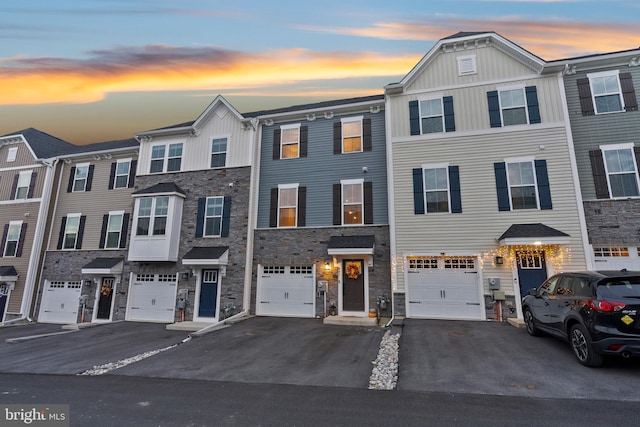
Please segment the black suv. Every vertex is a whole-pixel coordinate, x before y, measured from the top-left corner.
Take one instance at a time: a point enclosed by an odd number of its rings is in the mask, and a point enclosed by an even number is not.
[[[576,356],[582,365],[593,367],[601,366],[605,355],[619,355],[625,357],[640,356],[640,271],[622,271],[599,271],[560,273],[549,278],[539,287],[532,289],[522,300],[523,313],[527,331],[531,335],[536,336],[543,332],[568,340]]]

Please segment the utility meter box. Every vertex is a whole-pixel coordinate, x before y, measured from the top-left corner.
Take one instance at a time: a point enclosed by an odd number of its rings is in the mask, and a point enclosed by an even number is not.
[[[319,293],[326,292],[328,282],[326,281],[318,281],[317,284],[317,292]]]
[[[503,291],[494,291],[493,294],[493,299],[496,301],[504,301],[505,299],[505,292]]]
[[[500,279],[498,278],[488,278],[489,289],[492,290],[499,290],[500,288]]]

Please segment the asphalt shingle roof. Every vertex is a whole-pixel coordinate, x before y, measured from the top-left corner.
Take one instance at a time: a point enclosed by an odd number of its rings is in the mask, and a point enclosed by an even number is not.
[[[14,132],[4,135],[4,136],[17,135],[22,134],[38,159],[44,159],[71,153],[77,148],[77,146],[41,131],[34,128],[29,128]]]
[[[375,235],[366,235],[364,236],[331,236],[328,245],[328,249],[346,249],[369,248],[373,248],[375,241]]]
[[[109,269],[115,266],[119,263],[123,261],[123,258],[97,258],[82,267],[82,269]]]
[[[133,193],[134,195],[143,194],[150,194],[171,193],[178,193],[186,196],[186,192],[184,191],[176,184],[172,182],[166,182],[164,183],[159,183],[152,186],[148,188],[139,190]]]
[[[565,233],[540,223],[536,223],[532,224],[512,224],[502,235],[498,240],[501,240],[509,238],[526,238],[537,237],[541,238],[546,237],[569,237],[569,235]]]
[[[230,248],[227,246],[221,246],[219,247],[194,247],[184,255],[183,259],[195,259],[200,260],[219,259]]]

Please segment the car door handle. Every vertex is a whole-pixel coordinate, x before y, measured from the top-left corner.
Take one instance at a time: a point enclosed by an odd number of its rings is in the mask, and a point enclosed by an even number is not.
[[[544,305],[547,306],[549,306],[549,302],[547,301],[545,301]]]
[[[566,307],[571,306],[571,303],[569,301],[565,301],[563,305]]]

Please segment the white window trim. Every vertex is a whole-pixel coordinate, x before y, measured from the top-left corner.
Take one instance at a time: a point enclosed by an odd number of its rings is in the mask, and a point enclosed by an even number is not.
[[[423,191],[423,197],[424,209],[425,215],[438,215],[451,213],[451,194],[449,176],[449,163],[434,163],[430,164],[421,164],[422,169]],[[425,183],[425,169],[446,169],[447,188],[448,208],[448,212],[428,212],[427,208],[427,204],[426,195],[427,191]]]
[[[84,192],[86,191],[86,187],[88,180],[90,163],[79,163],[75,166],[76,168],[74,174],[73,181],[72,192]],[[76,181],[78,180],[77,176],[79,168],[83,168],[81,167],[86,167],[87,169],[87,174],[85,178],[84,179],[84,185],[82,189],[83,190],[76,190]]]
[[[599,147],[602,153],[605,172],[609,194],[611,199],[625,199],[636,198],[640,197],[640,196],[618,196],[614,197],[613,192],[611,187],[610,176],[608,169],[605,152],[607,151],[626,150],[630,150],[633,158],[633,164],[637,187],[640,194],[640,184],[639,173],[637,165],[637,160],[635,156],[634,145],[633,143],[621,143],[623,144],[600,145]],[[630,171],[626,173],[632,173]]]
[[[14,199],[15,200],[24,200],[28,199],[28,194],[33,172],[32,170],[27,170],[29,171],[20,171]],[[20,188],[23,188],[26,187],[25,197],[18,197]],[[28,179],[24,179],[27,181],[26,186],[21,186],[20,183],[21,179],[22,181],[23,176],[27,176],[28,174]]]
[[[603,114],[613,114],[626,111],[626,107],[624,101],[619,75],[619,70],[609,70],[607,71],[598,72],[592,73],[588,73],[587,77],[589,81],[593,108],[596,115]],[[605,112],[597,112],[596,95],[593,86],[593,79],[605,77],[609,77],[610,76],[615,76],[617,79],[618,91],[618,95],[620,102],[621,110],[617,111]]]
[[[284,160],[298,158],[300,157],[300,133],[301,123],[296,123],[298,124],[284,125],[280,126],[281,133],[280,136],[280,159]],[[284,130],[289,130],[291,129],[297,129],[298,132],[296,144],[298,148],[296,157],[283,157],[283,139],[282,141]],[[285,145],[294,145],[294,143],[288,143]]]
[[[299,183],[294,183],[292,184],[279,184],[277,188],[278,188],[278,197],[277,228],[297,228],[298,210],[299,206],[298,205],[298,193]],[[280,226],[280,211],[283,206],[281,206],[281,190],[289,190],[294,188],[296,191],[295,203],[294,224],[293,226]],[[285,206],[284,207],[290,208],[293,206]]]
[[[530,124],[529,111],[526,94],[525,85],[521,84],[516,85],[510,85],[500,86],[496,88],[498,92],[498,102],[499,102],[502,127],[509,126],[521,126]],[[500,94],[507,91],[513,91],[515,90],[521,90],[524,96],[524,102],[523,107],[525,112],[526,122],[521,124],[513,125],[505,125],[505,121],[504,117],[503,112],[506,107],[503,107]],[[522,108],[520,107],[509,107],[508,109]]]
[[[222,135],[220,136],[212,136],[210,139],[210,153],[209,164],[211,169],[217,169],[227,167],[228,156],[229,152],[229,143],[231,136],[232,135]],[[224,153],[225,155],[225,164],[224,166],[220,166],[212,167],[211,164],[211,157],[215,154],[221,154]],[[219,140],[221,139],[225,139],[226,141],[226,147],[224,152],[218,152],[214,153],[213,150],[213,141],[215,140]]]
[[[361,153],[364,149],[363,131],[364,133],[363,124],[364,116],[357,116],[353,117],[349,117],[341,118],[341,150],[342,154]],[[360,141],[360,150],[357,150],[345,152],[344,145],[345,136],[344,127],[345,123],[351,123],[354,122],[360,122],[360,135],[359,133]],[[353,137],[357,135],[351,135],[347,137]]]
[[[124,217],[125,211],[110,211],[106,230],[105,229],[104,245],[103,249],[107,250],[111,250],[120,249],[120,242],[122,238],[122,226],[124,221]],[[121,226],[118,232],[118,243],[116,247],[112,248],[107,247],[108,241],[109,230],[111,223],[111,218],[119,215],[121,216]]]
[[[149,174],[174,173],[181,172],[183,169],[183,161],[185,157],[185,140],[180,141],[166,142],[165,143],[155,144],[151,145],[149,153]],[[171,145],[178,145],[182,145],[182,151],[180,157],[169,157],[169,149]],[[181,159],[180,166],[179,170],[172,171],[168,171],[168,166],[169,160],[179,158]],[[162,158],[152,158],[153,149],[160,146],[164,147],[164,154]],[[151,172],[151,165],[153,161],[157,161],[162,159],[162,171],[155,172]]]
[[[184,142],[180,141],[181,142],[171,142],[166,144],[166,152],[165,150],[166,158],[164,172],[170,172],[168,173],[177,172],[182,172],[182,166],[185,153],[185,146]],[[173,171],[169,171],[168,168],[169,161],[173,159],[177,159],[178,157],[180,160],[180,169]],[[169,152],[171,145],[181,145],[181,152],[180,156],[170,156]]]
[[[66,219],[64,235],[61,250],[76,250],[78,243],[78,237],[80,226],[81,218],[82,214],[80,213],[70,213],[72,214],[67,214]],[[78,229],[75,233],[75,235],[74,244],[72,248],[65,248],[65,244],[68,232],[67,231],[69,224],[69,219],[72,218],[78,218]]]
[[[224,210],[224,196],[211,196],[205,198],[205,210],[203,219],[202,232],[202,238],[208,238],[221,237],[222,230],[223,226]],[[207,230],[206,224],[208,218],[217,218],[218,215],[211,216],[207,216],[207,209],[209,199],[222,199],[222,210],[220,216],[219,214],[220,220],[220,234],[212,234],[210,235],[206,233],[206,228]]]
[[[477,74],[477,70],[476,55],[468,55],[460,56],[456,57],[458,68],[458,75],[460,76]],[[464,67],[461,65],[466,63],[471,64],[469,71],[463,71]]]
[[[364,203],[365,205],[364,196],[364,179],[353,179],[349,180],[341,180],[341,218],[343,226],[355,226],[364,224]],[[361,224],[346,224],[344,216],[345,207],[344,198],[344,185],[360,185],[361,189],[360,193],[361,195],[361,199],[360,204],[362,213]],[[356,205],[355,203],[350,205]]]
[[[132,158],[128,158],[126,159],[118,159],[116,163],[116,167],[113,184],[113,189],[129,188],[128,187],[130,178],[132,163]],[[128,172],[126,175],[127,179],[126,184],[124,187],[120,187],[116,185],[118,176],[125,176],[122,174],[118,175],[118,166],[122,163],[128,163],[129,165]]]
[[[535,193],[536,201],[536,208],[534,209],[540,210],[540,199],[538,190],[537,175],[535,165],[535,158],[531,156],[523,157],[505,158],[504,160],[506,172],[507,184],[509,195],[510,211],[528,210],[532,210],[535,208],[525,209],[514,209],[512,201],[512,186],[516,187],[510,183],[509,174],[509,164],[518,163],[531,163],[533,172],[533,184]],[[517,187],[523,187],[521,184]]]
[[[18,246],[21,238],[22,228],[23,221],[10,221],[8,230],[7,235],[7,240],[3,243],[5,243],[4,252],[3,250],[2,256],[6,258],[12,258],[16,257]],[[10,231],[12,226],[16,226],[18,229],[18,238],[14,241],[16,242],[15,251],[12,255],[7,255],[7,247],[10,240],[9,239]]]
[[[16,146],[12,147],[9,147],[8,150],[6,162],[15,162],[17,157],[18,147]]]
[[[443,97],[444,99],[444,94],[431,94],[430,96],[424,97],[419,97],[418,100],[419,120],[420,132],[421,135],[435,135],[441,133],[445,133],[446,131],[445,119]],[[424,101],[432,101],[437,100],[440,102],[441,110],[442,132],[438,132],[424,133],[422,126],[422,119],[425,117],[438,117],[436,116],[425,116],[422,111],[421,104]]]

